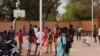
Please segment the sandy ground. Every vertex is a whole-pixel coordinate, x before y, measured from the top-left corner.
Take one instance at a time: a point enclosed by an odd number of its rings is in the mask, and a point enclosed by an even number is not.
[[[82,41],[76,41],[76,39],[74,39],[74,42],[72,47],[70,51],[70,56],[100,56],[100,44],[98,43],[94,43],[92,37],[90,42],[91,44],[91,46],[88,46],[82,43]],[[23,43],[23,47],[22,54],[20,55],[24,56],[27,56],[27,50],[28,44],[27,37],[23,37],[23,41],[24,39]],[[42,53],[41,51],[42,55],[43,56],[54,56],[55,52],[53,51],[55,50],[54,47],[54,45],[52,48],[53,52],[51,53],[45,53],[46,51],[46,47],[42,47],[42,51],[41,49]],[[35,44],[33,44],[31,55],[33,56],[35,47]],[[40,50],[39,48],[38,52]],[[17,41],[17,36],[16,39]],[[75,38],[76,38],[76,37],[75,36]]]

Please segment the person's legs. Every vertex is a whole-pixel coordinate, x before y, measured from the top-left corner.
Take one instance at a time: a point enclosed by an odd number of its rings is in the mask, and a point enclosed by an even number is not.
[[[52,43],[50,43],[50,53],[52,53]]]
[[[100,36],[98,36],[99,44],[100,42]]]
[[[30,47],[28,43],[28,45],[27,56],[29,56]]]
[[[55,45],[55,56],[57,56],[57,45]]]
[[[79,33],[79,41],[81,41],[81,33]]]
[[[35,54],[33,55],[36,55],[39,44],[37,43],[36,42]]]
[[[94,42],[97,43],[97,40],[95,35],[94,38]]]
[[[19,50],[21,54],[22,45],[23,44],[19,43]]]
[[[49,48],[49,44],[47,45],[47,49],[46,53],[48,53]]]
[[[77,42],[78,40],[78,32],[77,34]]]
[[[31,50],[29,49],[28,48],[27,55],[27,56],[31,56],[30,55]]]
[[[68,49],[68,51],[67,56],[70,56],[70,49]]]
[[[79,41],[81,41],[81,36],[79,36]]]
[[[57,56],[57,39],[53,39],[55,40],[55,56]]]
[[[49,49],[49,41],[48,39],[47,46],[46,45],[47,49],[46,53],[48,53]]]
[[[30,43],[29,42],[28,47],[27,55],[30,56],[31,51],[32,43]]]

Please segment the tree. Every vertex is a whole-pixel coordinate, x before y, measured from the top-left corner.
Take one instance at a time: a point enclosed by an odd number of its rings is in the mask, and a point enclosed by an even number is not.
[[[3,17],[3,20],[13,20],[14,19],[13,16],[13,9],[15,9],[15,5],[13,4],[15,4],[15,0],[3,0],[1,5],[0,6],[0,18],[2,19]]]
[[[59,0],[43,0],[43,7],[42,5],[43,11],[43,19],[46,20],[48,19],[48,16],[52,14],[55,18],[57,13],[58,13],[57,10],[58,6],[60,5]],[[57,18],[53,19],[56,20],[56,19]]]
[[[20,7],[19,5],[20,9],[25,10],[26,16],[24,20],[39,20],[39,0],[19,0],[20,2]],[[0,7],[0,16],[7,19],[8,20],[9,20],[13,21],[14,19],[13,14],[13,10],[16,9],[16,4],[17,0],[3,0],[2,6],[1,4]]]
[[[94,19],[98,20],[97,21],[98,26],[100,26],[100,0],[94,0],[93,2],[94,8],[94,12],[93,10],[94,14]]]
[[[21,6],[20,4],[21,9],[24,9],[26,13],[26,19],[29,20],[39,20],[39,0],[20,0],[20,2]]]
[[[65,9],[66,9],[66,12],[62,15],[62,19],[65,20],[70,20],[74,19],[79,20],[90,20],[91,18],[91,3],[89,3],[87,2],[91,0],[89,0],[85,1],[87,0],[82,1],[84,0],[78,1],[80,0],[74,0],[72,3],[72,0],[71,0],[69,4],[67,5]]]

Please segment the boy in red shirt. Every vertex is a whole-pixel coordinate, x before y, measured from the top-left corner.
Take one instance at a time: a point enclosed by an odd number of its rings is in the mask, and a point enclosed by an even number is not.
[[[23,41],[23,34],[21,29],[20,28],[18,35],[19,47],[19,51],[21,52]]]

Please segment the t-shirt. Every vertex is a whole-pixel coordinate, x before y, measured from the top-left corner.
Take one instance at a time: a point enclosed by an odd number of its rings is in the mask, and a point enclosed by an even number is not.
[[[33,43],[34,31],[34,29],[30,28],[29,31],[29,42],[32,43]]]
[[[48,30],[46,29],[44,30],[45,38],[46,38],[48,34]]]
[[[81,27],[79,28],[78,29],[78,33],[81,33],[82,29]]]
[[[22,43],[23,41],[22,36],[23,38],[23,36],[22,32],[19,32],[18,37],[19,43]]]
[[[48,39],[51,40],[53,39],[52,33],[50,31],[48,34]]]
[[[15,37],[15,33],[14,29],[10,29],[10,31],[11,35],[10,33],[11,37],[9,38],[14,39]]]
[[[38,28],[34,28],[35,35],[38,31]]]
[[[73,28],[69,28],[69,33],[70,35],[74,35],[74,31],[75,32]]]
[[[57,31],[55,27],[53,30],[54,35],[56,35]]]
[[[36,38],[37,38],[36,42],[39,43],[40,43],[40,40],[41,42],[43,38],[45,35],[43,31],[41,34],[40,30],[38,33],[37,31]]]
[[[97,28],[94,28],[93,33],[95,35],[97,35]]]

